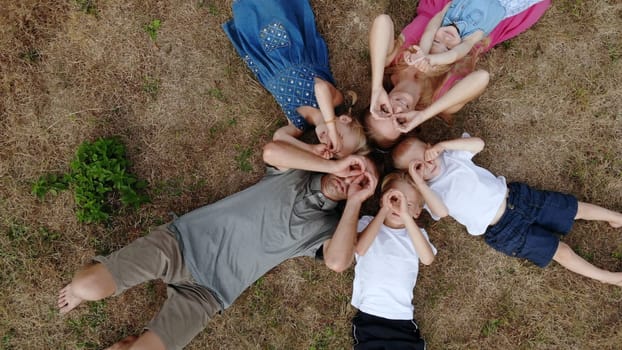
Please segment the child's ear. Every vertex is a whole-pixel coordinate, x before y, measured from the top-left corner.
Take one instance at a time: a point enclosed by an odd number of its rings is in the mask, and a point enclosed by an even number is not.
[[[345,114],[338,116],[339,121],[343,123],[348,124],[352,122],[352,117],[346,114]]]

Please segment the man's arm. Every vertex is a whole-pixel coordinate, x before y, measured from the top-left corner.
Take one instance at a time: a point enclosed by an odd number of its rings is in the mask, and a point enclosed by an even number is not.
[[[264,146],[263,151],[263,161],[281,170],[286,170],[291,168],[296,169],[324,173],[331,173],[343,177],[359,175],[365,171],[365,162],[363,156],[351,155],[343,159],[335,160],[325,159],[315,154],[300,149],[290,144],[280,141],[273,141]]]
[[[323,248],[324,261],[327,267],[337,272],[342,272],[351,266],[354,257],[357,235],[357,225],[362,203],[374,193],[378,181],[376,177],[368,172],[365,172],[351,183],[348,190],[348,196],[344,211],[333,236],[324,243]]]

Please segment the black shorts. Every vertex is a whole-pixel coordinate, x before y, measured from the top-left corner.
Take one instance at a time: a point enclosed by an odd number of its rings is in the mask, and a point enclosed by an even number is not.
[[[353,345],[355,350],[423,350],[427,347],[423,338],[421,338],[418,327],[414,319],[410,320],[393,320],[375,316],[358,311],[352,320],[352,325]]]

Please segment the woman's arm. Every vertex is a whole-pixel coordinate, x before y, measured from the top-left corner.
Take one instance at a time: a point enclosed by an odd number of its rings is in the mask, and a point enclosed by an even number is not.
[[[481,94],[485,89],[489,81],[489,73],[483,70],[478,70],[471,73],[457,83],[446,93],[422,111],[413,111],[396,114],[394,120],[399,125],[395,126],[403,133],[407,133],[417,126],[438,114],[443,113],[455,113],[467,103],[471,101]]]
[[[395,56],[399,48],[396,47],[394,40],[394,27],[393,22],[388,15],[383,14],[376,17],[374,21],[370,32],[369,43],[372,75],[371,88],[371,92],[370,111],[374,117],[379,118],[388,117],[392,112],[391,105],[387,94],[383,87],[384,68],[388,66]]]
[[[484,35],[483,31],[479,30],[474,33],[470,35],[463,39],[461,43],[449,50],[445,52],[436,54],[429,54],[427,58],[431,66],[449,65],[454,63],[466,56],[471,50],[476,43],[483,39]]]

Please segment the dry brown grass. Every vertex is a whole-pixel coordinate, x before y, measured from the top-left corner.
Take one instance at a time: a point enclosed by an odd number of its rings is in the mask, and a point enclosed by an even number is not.
[[[157,310],[165,295],[162,284],[148,284],[105,302],[82,307],[63,318],[55,310],[56,292],[69,281],[73,272],[94,254],[119,248],[144,233],[149,226],[169,220],[168,211],[182,213],[251,185],[264,174],[259,149],[285,119],[277,104],[244,67],[219,26],[230,17],[230,1],[197,0],[184,2],[96,1],[98,16],[82,13],[76,1],[2,1],[0,15],[0,284],[0,349],[55,349],[100,348],[140,329]],[[579,1],[558,0],[533,29],[489,53],[481,64],[493,77],[486,93],[459,113],[451,130],[434,120],[422,130],[432,140],[458,136],[464,129],[487,140],[487,147],[476,161],[511,180],[520,180],[544,188],[570,192],[582,199],[622,211],[622,5],[616,0]],[[573,275],[555,264],[543,270],[496,253],[450,220],[427,225],[440,254],[432,266],[423,268],[415,293],[416,314],[431,349],[618,349],[622,341],[622,290]],[[188,347],[192,349],[346,349],[350,345],[349,320],[354,311],[349,304],[352,272],[337,275],[311,260],[298,259],[279,266],[246,292],[232,308],[214,320]],[[109,225],[77,224],[70,192],[38,202],[30,193],[31,183],[44,173],[65,171],[78,145],[83,141],[117,134],[126,142],[136,175],[149,181],[152,203],[114,218]],[[341,88],[355,89],[367,103],[369,72],[366,34],[374,16],[385,11],[393,16],[399,29],[414,15],[416,1],[312,0],[319,26],[330,48],[333,72]],[[603,223],[578,223],[566,242],[601,267],[622,271],[622,234]],[[163,22],[155,46],[142,27],[156,17]],[[243,172],[235,158],[249,148],[252,171]]]

